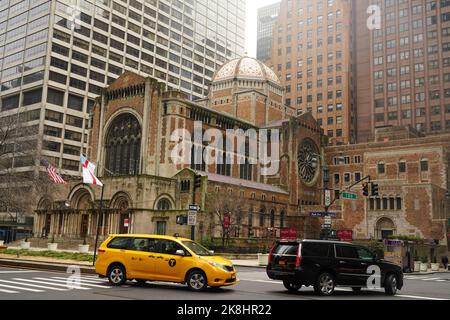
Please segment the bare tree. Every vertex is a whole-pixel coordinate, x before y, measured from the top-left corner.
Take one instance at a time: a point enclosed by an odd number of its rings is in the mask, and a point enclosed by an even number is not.
[[[218,224],[213,220],[214,225],[218,225],[220,229],[220,234],[222,242],[222,246],[225,246],[226,242],[230,238],[230,234],[237,228],[239,228],[244,216],[246,202],[244,198],[240,196],[240,192],[238,190],[238,195],[234,196],[228,192],[224,192],[208,193],[206,196],[206,211],[212,213],[215,219],[214,220],[218,219]],[[229,228],[225,223],[225,219],[226,215],[229,215],[230,221]]]
[[[6,213],[13,217],[19,213],[31,214],[36,208],[37,202],[42,195],[52,192],[54,187],[52,183],[48,178],[45,172],[39,170],[39,158],[40,160],[39,145],[42,140],[39,134],[39,125],[26,125],[25,113],[1,117],[0,120],[0,212]],[[32,170],[23,170],[22,167],[32,167]]]

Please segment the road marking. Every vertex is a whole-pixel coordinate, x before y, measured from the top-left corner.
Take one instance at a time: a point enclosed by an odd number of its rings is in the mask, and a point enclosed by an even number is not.
[[[431,281],[441,279],[439,278],[424,278],[426,279],[422,279],[422,281]]]
[[[80,285],[94,287],[103,288],[107,288],[107,289],[111,288],[111,287],[103,285],[92,284],[81,281],[80,280]],[[49,280],[57,282],[62,282],[67,283],[67,279],[69,278],[59,277],[52,277],[52,279],[46,279],[44,280]],[[41,278],[35,278],[38,279],[43,279]]]
[[[413,299],[431,300],[442,300],[444,301],[449,299],[438,298],[428,297],[419,296],[407,295],[406,295],[397,295],[394,297],[414,298]]]
[[[27,291],[34,292],[45,292],[42,290],[27,288],[20,287],[3,284],[0,284],[0,287],[4,287],[14,289]]]
[[[256,282],[269,283],[276,283],[280,284],[283,282],[279,281],[267,280],[249,279],[243,279],[241,278],[237,280],[242,281]]]
[[[80,281],[88,283],[100,284],[104,284],[108,283],[108,280],[104,281],[105,280],[97,280],[85,279],[84,277],[80,279]],[[51,277],[54,278],[59,279],[63,279],[63,277]]]
[[[33,284],[29,284],[21,282],[16,281],[0,280],[0,282],[8,283],[12,284],[29,286],[33,287],[37,287],[37,288],[53,290],[58,291],[67,291],[68,289],[55,288],[46,286],[39,285]],[[26,279],[21,279],[15,278],[12,280],[16,280],[27,281]]]
[[[21,270],[15,270],[13,271],[0,271],[1,274],[16,273],[37,273],[42,271],[37,271]]]
[[[7,293],[18,293],[20,292],[10,290],[2,289],[0,289],[0,292]]]
[[[72,283],[70,282],[65,284],[57,283],[53,282],[54,280],[46,278],[42,278],[36,277],[32,279],[45,280],[47,281],[28,280],[24,279],[21,280],[26,281],[28,281],[38,283],[46,284],[54,286],[64,287],[70,289],[91,290],[90,289],[90,288],[77,287],[76,284],[77,283]]]

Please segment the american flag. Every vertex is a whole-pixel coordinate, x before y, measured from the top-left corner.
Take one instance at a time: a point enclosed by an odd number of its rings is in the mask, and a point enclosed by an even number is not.
[[[42,164],[46,167],[48,175],[51,181],[52,181],[57,184],[66,184],[66,181],[56,172],[56,168],[51,165],[47,160],[43,159],[42,160]]]

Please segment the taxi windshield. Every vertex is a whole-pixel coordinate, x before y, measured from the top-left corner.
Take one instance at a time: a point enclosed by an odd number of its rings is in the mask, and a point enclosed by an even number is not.
[[[182,241],[183,245],[184,245],[196,254],[200,256],[210,256],[212,255],[209,250],[197,243],[192,241]]]

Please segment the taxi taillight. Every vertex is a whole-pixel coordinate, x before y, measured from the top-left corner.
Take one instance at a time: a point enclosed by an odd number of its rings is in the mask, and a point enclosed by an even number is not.
[[[301,264],[301,246],[299,243],[298,250],[296,258],[296,267],[299,267]]]
[[[106,251],[105,249],[98,249],[98,254],[103,253],[107,252]]]

